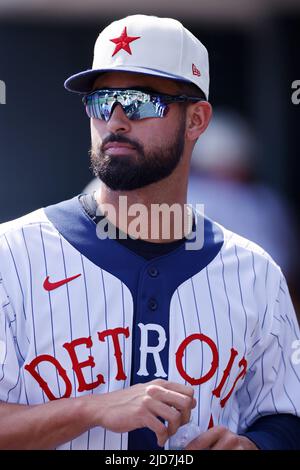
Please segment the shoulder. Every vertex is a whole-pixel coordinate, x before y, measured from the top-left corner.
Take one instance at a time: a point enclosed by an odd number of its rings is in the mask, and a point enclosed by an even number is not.
[[[0,224],[0,240],[4,238],[12,236],[26,230],[31,232],[40,231],[41,227],[44,228],[48,227],[49,230],[57,231],[52,219],[49,215],[56,213],[58,218],[64,217],[67,220],[69,214],[74,212],[74,207],[79,206],[78,201],[78,196],[71,199],[57,203],[51,206],[43,207],[10,221]],[[79,214],[80,211],[76,210]]]
[[[38,227],[42,224],[48,224],[50,223],[45,214],[43,207],[16,219],[5,222],[0,225],[0,238],[4,237],[19,231],[27,227]]]
[[[52,236],[55,229],[47,218],[43,209],[41,208],[16,219],[0,224],[0,278],[11,298],[19,299],[18,296],[22,290],[17,294],[14,289],[27,279],[30,270],[28,254],[28,246],[33,247],[37,263],[39,263],[41,258],[37,257],[36,248],[40,243],[42,231],[52,232]]]
[[[35,244],[41,235],[41,232],[45,232],[55,234],[57,231],[55,227],[46,215],[44,207],[24,215],[16,219],[0,224],[0,256],[3,261],[3,256],[16,250],[22,252],[26,246],[26,240],[30,239]]]
[[[220,255],[223,260],[225,265],[231,264],[235,264],[238,270],[250,279],[250,277],[255,278],[255,281],[267,285],[270,281],[273,286],[279,287],[280,281],[282,279],[283,275],[280,267],[269,253],[262,247],[254,242],[243,237],[233,232],[218,224],[223,234],[223,245],[220,251]]]
[[[19,218],[0,224],[0,269],[2,273],[5,268],[9,269],[18,263],[22,263],[26,264],[25,260],[34,256],[36,260],[44,256],[45,246],[52,252],[58,249],[64,237],[65,232],[59,228],[77,231],[76,228],[80,223],[80,219],[86,219],[77,196],[69,200],[60,202],[51,206],[40,208]]]
[[[262,247],[256,243],[238,234],[227,229],[219,224],[217,224],[222,231],[224,240],[223,247],[224,250],[229,250],[235,247],[244,253],[250,255],[250,256],[254,255],[258,257],[266,260],[272,263],[277,266],[276,262],[273,259],[269,253]]]

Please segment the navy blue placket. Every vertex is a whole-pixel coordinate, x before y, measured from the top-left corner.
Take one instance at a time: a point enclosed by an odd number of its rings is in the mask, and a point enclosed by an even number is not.
[[[165,334],[166,340],[164,347],[159,354],[162,378],[168,379],[169,341],[169,313],[171,299],[177,287],[209,264],[221,249],[223,242],[222,230],[209,219],[205,219],[204,226],[204,244],[201,250],[186,250],[185,243],[167,254],[148,261],[134,253],[115,240],[98,240],[95,224],[87,215],[77,197],[70,200],[48,207],[44,209],[47,216],[65,239],[76,248],[79,252],[98,266],[120,279],[130,290],[133,296],[134,308],[132,331],[132,360],[131,385],[148,382],[157,378],[157,366],[151,353],[147,355],[146,369],[142,376],[140,371],[141,363],[141,333],[143,329],[147,346],[157,346],[159,334],[156,329]],[[129,433],[128,449],[133,450],[146,449],[153,450],[158,449],[156,435],[146,427]],[[153,328],[148,327],[153,324]]]

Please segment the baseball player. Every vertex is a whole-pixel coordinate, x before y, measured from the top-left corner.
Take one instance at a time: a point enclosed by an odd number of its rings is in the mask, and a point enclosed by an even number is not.
[[[95,43],[93,69],[73,75],[64,83],[67,89],[81,94],[91,123],[92,163],[95,173],[102,181],[101,190],[44,208],[2,225],[0,235],[0,447],[26,449],[168,449],[170,437],[191,420],[199,426],[199,435],[188,445],[187,449],[261,449],[298,448],[300,437],[300,367],[293,354],[299,343],[299,329],[284,277],[280,269],[264,250],[194,211],[187,231],[184,225],[179,236],[154,236],[151,229],[145,236],[133,237],[139,230],[123,220],[125,215],[134,223],[133,204],[150,211],[155,203],[182,208],[185,204],[190,157],[196,141],[205,130],[210,120],[208,55],[204,45],[176,20],[138,15],[115,21],[102,31]],[[110,101],[116,94],[119,100],[111,109],[109,120],[103,119],[99,107],[107,95]],[[128,110],[121,104],[138,93],[141,99],[135,111]],[[142,225],[153,229],[158,220],[146,216]],[[198,232],[203,235],[201,247],[190,249]],[[165,106],[157,115],[155,97]],[[127,209],[120,205],[121,196],[126,198]],[[115,224],[110,211],[112,207],[118,217]],[[107,223],[107,237],[103,236],[103,222]]]

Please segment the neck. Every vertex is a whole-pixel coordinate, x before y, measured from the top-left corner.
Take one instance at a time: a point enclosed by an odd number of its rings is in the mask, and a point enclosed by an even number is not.
[[[187,215],[186,207],[188,174],[179,164],[173,173],[168,177],[158,182],[139,189],[128,191],[114,191],[109,188],[103,183],[96,193],[96,200],[101,212],[107,214],[107,218],[112,224],[117,226],[120,230],[134,238],[139,238],[150,242],[159,243],[167,243],[184,237],[189,231],[191,222]]]

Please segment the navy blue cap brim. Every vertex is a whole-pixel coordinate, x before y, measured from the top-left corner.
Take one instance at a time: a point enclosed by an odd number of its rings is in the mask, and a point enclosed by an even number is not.
[[[127,67],[122,68],[122,67],[115,68],[91,69],[83,71],[69,77],[64,83],[64,87],[69,91],[77,93],[85,94],[90,93],[93,89],[94,83],[97,77],[106,72],[121,72],[142,73],[147,75],[158,76],[163,78],[167,78],[182,81],[188,81],[181,77],[165,73],[160,71],[139,67]]]
[[[69,77],[64,83],[64,87],[69,91],[77,93],[81,93],[85,94],[91,92],[93,88],[94,83],[96,79],[103,71],[95,70],[89,69],[91,70],[86,70],[78,73]]]

